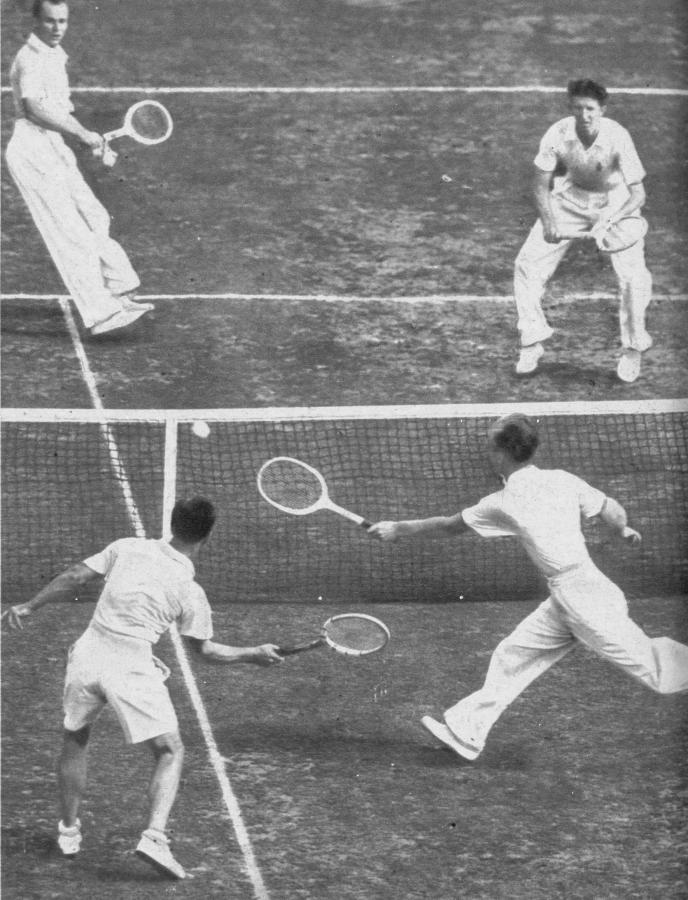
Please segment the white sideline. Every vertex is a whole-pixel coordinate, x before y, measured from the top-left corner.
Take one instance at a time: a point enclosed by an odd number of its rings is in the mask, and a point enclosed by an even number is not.
[[[395,86],[375,85],[331,85],[309,86],[303,85],[281,86],[260,85],[190,86],[149,86],[139,85],[110,87],[100,86],[78,86],[71,88],[71,93],[98,94],[154,94],[161,95],[184,94],[374,94],[424,93],[439,94],[461,93],[472,94],[511,94],[532,93],[549,94],[566,93],[565,88],[556,86],[536,85],[487,86],[483,85],[399,85]],[[688,89],[665,87],[607,87],[608,93],[644,96],[688,96]],[[2,93],[11,91],[10,86],[2,86]]]
[[[456,304],[482,302],[513,304],[513,296],[509,294],[432,294],[410,295],[355,295],[319,293],[312,294],[221,292],[220,293],[138,294],[138,299],[148,301],[202,300],[235,301],[251,300],[258,301],[283,301],[337,303],[361,303],[368,302],[410,304],[431,303],[452,303]],[[579,300],[587,301],[610,300],[617,299],[618,294],[614,292],[589,292],[591,293],[568,294],[564,297],[550,297],[549,302],[553,304],[570,303]],[[0,295],[0,301],[25,300],[67,300],[69,295],[51,293],[9,293]],[[678,293],[676,294],[657,294],[652,297],[653,302],[684,302],[688,300],[688,294]]]
[[[223,799],[234,829],[235,835],[243,856],[247,873],[253,887],[255,900],[269,900],[269,896],[256,860],[238,802],[228,778],[224,761],[217,746],[202,698],[177,629],[173,624],[170,634],[183,677],[203,735],[211,764],[219,783]],[[146,537],[145,529],[135,503],[129,481],[121,461],[117,444],[107,419],[94,374],[91,368],[69,303],[65,298],[60,303],[82,372],[95,412],[101,416],[100,425],[108,450],[111,466],[122,491],[131,525],[137,537]],[[165,496],[163,516],[166,522],[170,499],[168,491]],[[168,432],[173,422],[168,421]]]

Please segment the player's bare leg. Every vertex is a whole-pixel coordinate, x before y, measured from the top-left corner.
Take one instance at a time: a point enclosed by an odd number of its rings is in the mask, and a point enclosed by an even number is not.
[[[58,778],[62,817],[58,827],[58,844],[64,856],[72,856],[79,852],[81,841],[81,825],[78,814],[87,780],[88,758],[88,743],[90,735],[90,727],[86,726],[76,732],[64,730],[63,735],[63,744],[58,766]]]
[[[149,786],[150,815],[147,829],[143,833],[136,849],[137,854],[166,876],[177,879],[181,879],[187,876],[183,868],[172,855],[166,833],[167,822],[178,791],[180,781],[184,756],[184,749],[179,732],[172,732],[150,739],[147,743],[155,758],[155,765]]]

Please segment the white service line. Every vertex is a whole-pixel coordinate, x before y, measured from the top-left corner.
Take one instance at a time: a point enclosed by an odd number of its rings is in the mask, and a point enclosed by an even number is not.
[[[398,304],[428,303],[433,304],[451,303],[458,304],[487,302],[513,304],[513,294],[441,294],[403,295],[372,295],[312,294],[223,292],[219,293],[139,294],[138,299],[145,301],[174,301],[178,300],[229,301],[283,301],[337,303],[363,303],[370,302]],[[587,301],[612,300],[619,298],[616,292],[591,292],[589,293],[570,293],[566,297],[550,298],[549,303],[571,303],[578,300]],[[0,301],[11,300],[54,300],[67,301],[68,295],[54,294],[9,293],[0,295]],[[684,302],[688,300],[688,294],[677,293],[675,294],[657,294],[653,296],[653,302]]]
[[[210,761],[219,783],[223,799],[233,825],[236,838],[242,852],[248,876],[253,886],[255,900],[270,900],[259,869],[241,813],[239,805],[228,778],[223,758],[219,752],[202,698],[176,626],[173,623],[170,634],[180,668],[205,741]],[[108,449],[111,466],[122,491],[131,525],[137,537],[145,537],[146,533],[133,496],[130,483],[122,463],[115,437],[108,423],[100,422],[100,427]],[[60,299],[60,303],[90,397],[94,408],[100,412],[105,412],[94,374],[91,368],[68,299]]]
[[[303,85],[281,86],[259,85],[249,86],[231,85],[201,86],[148,86],[140,85],[111,87],[99,86],[77,86],[71,88],[71,93],[114,94],[155,94],[162,95],[185,94],[408,94],[422,93],[443,94],[459,93],[474,94],[517,94],[528,93],[551,94],[566,94],[566,89],[558,86],[532,85],[498,86],[472,85],[400,85],[396,86],[374,85],[331,85],[309,86]],[[607,88],[610,94],[622,94],[644,96],[688,96],[688,89],[665,87],[611,87]],[[12,88],[3,86],[2,93],[9,92]]]

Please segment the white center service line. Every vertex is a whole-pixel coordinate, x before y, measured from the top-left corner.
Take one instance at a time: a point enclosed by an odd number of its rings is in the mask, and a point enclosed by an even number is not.
[[[211,765],[218,780],[224,802],[232,823],[237,841],[242,853],[247,873],[253,887],[255,900],[269,900],[269,896],[256,860],[238,802],[228,778],[224,760],[219,751],[205,707],[178,631],[173,624],[170,634],[177,658],[207,749]],[[108,450],[111,468],[122,491],[131,526],[137,537],[146,537],[145,529],[134,499],[130,483],[122,462],[114,434],[108,423],[102,420],[99,425]],[[106,415],[96,382],[68,300],[61,297],[60,303],[93,407]]]

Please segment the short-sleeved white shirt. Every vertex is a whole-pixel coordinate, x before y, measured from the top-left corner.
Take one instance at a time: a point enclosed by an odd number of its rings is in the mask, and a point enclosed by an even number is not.
[[[541,572],[549,578],[590,560],[581,527],[581,515],[590,518],[599,514],[604,506],[605,494],[571,473],[561,470],[546,470],[530,465],[516,471],[508,479],[503,489],[484,498],[476,505],[463,510],[462,516],[467,525],[483,537],[517,536],[530,557]]]
[[[540,143],[539,151],[534,161],[536,167],[545,172],[565,171],[565,181],[583,190],[597,192],[608,192],[623,184],[628,185],[641,182],[646,174],[629,132],[618,123],[605,117],[600,120],[599,131],[592,145],[586,149],[576,133],[574,116],[570,116],[558,121],[547,130]]]
[[[155,644],[173,623],[177,624],[180,634],[204,640],[213,638],[212,613],[204,589],[194,580],[195,572],[191,559],[176,551],[168,541],[137,538],[124,538],[111,543],[102,551],[84,560],[84,564],[107,579],[97,603],[92,620],[93,624],[110,632],[142,639]]]
[[[70,98],[70,91],[66,65],[68,56],[61,46],[50,47],[32,33],[13,61],[10,71],[10,78],[16,115],[19,119],[25,115],[22,101],[27,98],[40,101],[45,108],[60,113],[71,113],[74,108]]]

